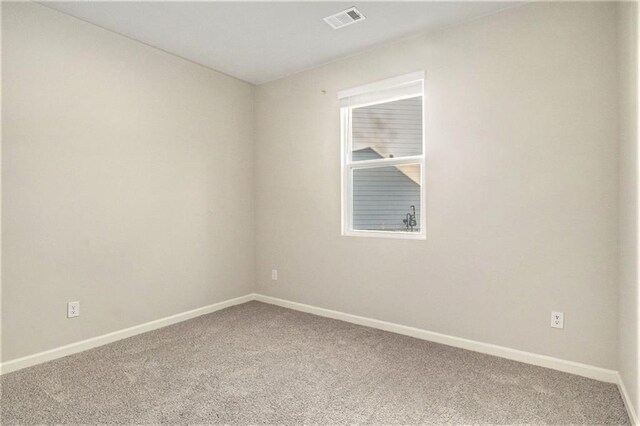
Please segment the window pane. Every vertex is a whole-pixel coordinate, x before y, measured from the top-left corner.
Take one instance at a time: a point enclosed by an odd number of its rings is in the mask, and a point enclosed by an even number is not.
[[[352,161],[358,161],[382,158],[404,157],[422,154],[423,117],[422,110],[422,96],[412,98],[366,106],[352,109]]]
[[[420,220],[420,182],[421,170],[419,164],[404,165],[358,169],[353,170],[353,212],[352,225],[354,230],[373,230],[419,232]]]

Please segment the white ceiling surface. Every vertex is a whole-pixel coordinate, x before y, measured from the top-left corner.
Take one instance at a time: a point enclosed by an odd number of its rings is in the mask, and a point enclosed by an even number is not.
[[[488,14],[515,5],[507,2],[354,2],[149,2],[82,1],[78,2],[46,2],[45,5],[224,73],[255,84],[261,84],[311,68],[374,46]],[[336,30],[331,29],[322,18],[355,5],[365,16],[367,20]]]

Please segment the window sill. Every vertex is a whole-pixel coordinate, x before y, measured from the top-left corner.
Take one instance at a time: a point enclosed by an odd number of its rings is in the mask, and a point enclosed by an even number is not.
[[[421,232],[404,232],[382,231],[344,231],[341,236],[356,237],[363,237],[384,238],[401,239],[422,240],[426,240],[426,234]]]

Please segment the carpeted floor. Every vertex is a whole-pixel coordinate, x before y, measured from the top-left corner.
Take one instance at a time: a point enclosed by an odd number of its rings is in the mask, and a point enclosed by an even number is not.
[[[4,376],[2,376],[1,424],[104,423],[147,424],[151,423],[246,424],[562,424],[630,424],[616,386],[568,374],[281,308],[257,302],[251,302]]]

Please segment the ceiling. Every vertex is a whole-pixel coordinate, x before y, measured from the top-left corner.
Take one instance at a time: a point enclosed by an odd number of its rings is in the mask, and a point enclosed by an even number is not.
[[[42,4],[184,58],[257,85],[308,69],[377,45],[404,38],[419,33],[471,19],[513,6],[514,2],[394,2],[390,1],[353,3],[313,1],[299,2],[148,2],[84,1],[80,2],[47,2]],[[365,16],[367,20],[335,30],[322,21],[324,17],[355,5]]]

